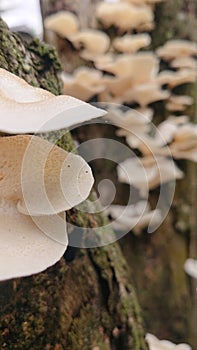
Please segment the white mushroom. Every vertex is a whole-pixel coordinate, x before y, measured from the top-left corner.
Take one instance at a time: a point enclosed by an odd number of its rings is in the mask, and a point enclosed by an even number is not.
[[[172,60],[179,57],[186,57],[195,55],[196,57],[197,53],[197,44],[194,42],[189,41],[185,40],[168,40],[162,47],[158,48],[157,53],[159,56],[160,57],[166,60]]]
[[[57,13],[49,16],[45,19],[44,24],[45,28],[54,32],[61,36],[61,37],[68,38],[68,36],[77,32],[79,28],[79,22],[77,17],[72,13],[68,11],[61,11]]]
[[[181,85],[187,83],[193,83],[196,81],[197,77],[197,72],[194,71],[190,69],[180,69],[180,70],[175,72],[171,71],[164,71],[159,74],[157,78],[157,82],[161,85],[168,84],[169,88],[171,88],[171,89],[179,85]]]
[[[197,60],[195,58],[186,56],[186,57],[184,56],[182,57],[178,57],[174,59],[170,62],[170,66],[173,68],[187,68],[195,70],[197,70]]]
[[[117,168],[119,181],[125,183],[127,183],[139,189],[140,193],[143,197],[147,195],[148,190],[152,190],[160,185],[174,180],[183,178],[183,174],[180,169],[177,168],[173,160],[169,159],[165,157],[158,156],[156,157],[150,156],[139,159],[135,158],[130,158],[119,164]]]
[[[119,77],[130,77],[131,79],[132,85],[140,84],[152,81],[154,81],[158,73],[159,69],[159,61],[157,57],[151,52],[140,52],[132,55],[126,54],[117,55],[115,61],[108,63],[96,63],[97,68],[114,74]]]
[[[0,279],[2,280],[16,277],[25,276],[40,272],[57,262],[65,252],[67,245],[67,240],[66,225],[64,211],[78,204],[87,198],[93,185],[93,178],[91,170],[85,161],[79,156],[66,152],[62,149],[36,136],[23,135],[8,137],[0,137],[0,144],[0,242],[1,246],[0,267]]]
[[[153,334],[147,333],[146,336],[146,340],[149,346],[150,350],[192,350],[192,347],[191,349],[190,345],[184,343],[176,344],[175,344],[168,340],[160,340],[155,336]]]
[[[187,274],[192,277],[196,279],[197,279],[197,260],[190,258],[186,260],[184,265],[184,269]]]
[[[113,42],[113,46],[117,51],[125,53],[134,53],[143,48],[151,44],[151,37],[146,33],[143,34],[129,35],[130,34],[124,35],[125,36],[115,38]]]
[[[111,205],[106,209],[105,214],[109,216],[113,219],[112,223],[112,227],[116,230],[131,230],[138,235],[144,228],[148,226],[150,222],[155,224],[160,222],[161,218],[161,214],[158,209],[150,211],[152,210],[145,200],[140,202],[133,204],[125,206],[117,205]]]
[[[84,29],[86,30],[82,30],[79,32],[70,36],[69,39],[75,47],[75,48],[79,49],[83,48],[85,53],[86,54],[90,54],[95,55],[104,54],[108,49],[110,45],[110,39],[107,34],[101,31],[93,29]]]
[[[97,5],[96,12],[96,18],[106,27],[114,26],[118,28],[121,32],[126,31],[133,29],[136,29],[142,25],[149,24],[153,22],[153,13],[149,6],[140,6],[140,7],[133,5],[121,2],[111,3],[107,3],[103,1]]]
[[[171,95],[166,104],[166,109],[169,111],[183,111],[188,107],[186,106],[191,106],[193,103],[193,98],[191,96],[183,95]]]
[[[118,136],[129,136],[131,132],[134,136],[135,136],[139,138],[139,135],[146,133],[148,133],[150,128],[149,125],[153,115],[153,111],[149,109],[144,110],[140,113],[139,111],[132,109],[130,109],[125,112],[124,112],[117,108],[109,108],[108,113],[105,118],[110,120],[121,129],[118,130],[117,133]]]
[[[0,138],[0,150],[1,172],[0,193],[3,198],[17,200],[17,207],[21,213],[34,216],[47,215],[55,214],[69,209],[75,205],[81,202],[88,196],[93,183],[93,179],[90,167],[87,164],[80,156],[69,153],[58,147],[36,136],[22,135],[12,137],[4,137]]]
[[[67,245],[66,223],[64,218],[60,218],[59,227],[56,224],[56,230],[65,235],[65,245],[61,244],[47,237],[33,221],[30,216],[25,216],[19,213],[16,208],[16,202],[9,200],[0,199],[0,244],[1,248],[0,261],[0,280],[5,280],[18,277],[27,276],[40,272],[51,266],[61,259],[66,249]],[[62,223],[62,227],[60,227],[60,223]]]
[[[164,100],[168,98],[169,98],[170,94],[167,90],[162,90],[158,84],[157,82],[152,82],[144,84],[138,85],[137,85],[126,91],[122,96],[122,100],[127,103],[131,103],[135,102],[139,104],[140,106],[144,108],[145,107],[151,103],[158,101]]]
[[[90,100],[93,96],[98,94],[105,90],[105,86],[102,80],[102,73],[97,70],[86,67],[81,67],[74,71],[74,72],[72,76],[65,73],[62,74],[63,84],[64,82],[63,89],[63,93],[80,99],[84,101],[86,101]]]
[[[12,74],[2,69],[0,71],[0,77],[5,77],[4,82],[0,88],[0,102],[1,106],[0,125],[0,131],[12,134],[16,134],[40,132],[47,132],[70,127],[77,124],[106,114],[104,110],[96,108],[86,103],[69,96],[62,95],[60,96],[55,96],[46,92],[41,89],[29,87],[26,94],[24,94],[24,81]],[[9,96],[9,88],[11,80],[15,86],[11,90],[11,96]],[[8,85],[5,84],[7,80]],[[33,88],[35,92],[33,93]]]

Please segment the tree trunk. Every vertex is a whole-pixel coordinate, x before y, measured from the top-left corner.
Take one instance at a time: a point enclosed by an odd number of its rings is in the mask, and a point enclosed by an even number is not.
[[[146,350],[147,346],[144,339],[144,334],[139,307],[134,289],[127,271],[126,263],[118,244],[116,243],[105,247],[79,251],[74,260],[68,264],[63,257],[59,263],[44,272],[30,277],[16,279],[0,283],[0,348],[7,350],[90,350],[96,349],[105,350],[115,349],[134,350]],[[29,44],[24,43],[17,35],[10,32],[4,22],[0,18],[0,67],[18,75],[33,85],[42,87],[56,94],[61,93],[61,83],[58,77],[60,65],[55,51],[49,46],[36,40]],[[60,142],[63,147],[68,150],[72,149],[72,139],[68,136],[64,136]],[[89,218],[94,227],[103,222],[103,217],[96,215]],[[73,210],[68,214],[72,222],[77,223],[79,219]],[[83,226],[85,217],[79,220]],[[109,236],[114,234],[109,231]]]

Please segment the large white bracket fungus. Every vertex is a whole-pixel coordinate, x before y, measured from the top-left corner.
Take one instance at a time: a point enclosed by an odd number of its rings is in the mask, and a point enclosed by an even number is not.
[[[4,137],[0,137],[0,244],[1,248],[0,261],[0,280],[29,275],[40,272],[58,261],[65,252],[67,245],[66,223],[65,218],[64,211],[78,204],[83,201],[88,197],[94,181],[91,170],[85,160],[79,156],[69,153],[41,138],[29,135],[16,135],[18,136]]]
[[[70,127],[77,124],[81,123],[106,114],[104,110],[96,108],[82,101],[76,99],[70,96],[60,95],[62,96],[56,96],[41,89],[35,88],[24,82],[24,80],[15,76],[4,69],[0,69],[0,102],[1,106],[0,125],[0,131],[11,134],[35,133],[52,131]]]

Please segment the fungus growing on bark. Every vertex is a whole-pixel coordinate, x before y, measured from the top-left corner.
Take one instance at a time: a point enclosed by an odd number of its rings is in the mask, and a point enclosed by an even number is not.
[[[103,84],[102,77],[102,73],[97,70],[86,67],[80,67],[72,74],[74,75],[69,75],[65,73],[62,74],[63,83],[63,93],[85,101],[86,101],[90,100],[93,96],[98,94],[105,90],[105,85]]]
[[[195,259],[189,258],[185,261],[184,268],[185,272],[190,276],[196,279],[197,279],[197,260]]]
[[[69,35],[73,34],[77,32],[79,28],[79,22],[77,17],[72,13],[68,11],[61,11],[57,13],[52,15],[51,15],[45,19],[44,24],[46,29],[50,30],[56,33],[62,37],[68,39]]]
[[[155,336],[153,334],[147,333],[146,336],[146,340],[149,346],[150,350],[191,350],[193,349],[189,345],[185,343],[175,344],[168,340],[160,340]]]
[[[18,134],[40,132],[47,132],[65,128],[106,114],[104,110],[96,108],[84,102],[69,96],[62,95],[58,96],[45,92],[43,89],[33,88],[29,85],[26,85],[23,80],[8,72],[2,69],[0,71],[0,78],[5,77],[4,81],[0,86],[0,100],[1,106],[0,127],[0,131],[11,134]],[[10,88],[11,92],[9,96],[9,88],[10,85],[15,88]]]
[[[104,27],[108,28],[114,26],[119,29],[120,32],[128,31],[134,29],[138,29],[142,25],[148,25],[153,23],[154,18],[152,10],[147,6],[138,6],[122,2],[112,3],[107,3],[103,1],[97,5],[96,12],[96,18],[102,23]]]
[[[169,111],[184,111],[187,107],[192,105],[193,103],[193,98],[191,96],[183,95],[171,95],[168,100],[166,104],[166,109]]]
[[[155,189],[155,188],[164,183],[170,182],[170,181],[183,178],[183,174],[180,169],[177,168],[173,160],[160,156],[155,157],[151,156],[145,157],[140,159],[132,158],[127,159],[118,165],[117,170],[118,174],[118,178],[120,182],[127,183],[131,185],[139,190],[142,196],[146,196],[149,190]]]
[[[85,29],[87,30],[82,30],[77,33],[70,36],[69,39],[75,47],[78,50],[82,48],[84,49],[84,54],[96,55],[103,54],[107,51],[110,45],[110,40],[107,34],[101,31],[93,29]]]
[[[168,61],[178,58],[182,57],[197,56],[197,44],[193,42],[185,40],[168,40],[163,46],[158,48],[157,51],[158,56]]]
[[[143,48],[151,44],[151,37],[146,33],[143,34],[129,35],[130,34],[124,35],[125,36],[115,38],[113,42],[113,47],[118,51],[124,53],[134,53]]]
[[[0,279],[2,280],[16,277],[25,276],[40,272],[57,262],[65,252],[67,245],[67,241],[66,224],[64,211],[67,210],[85,200],[88,196],[94,182],[91,170],[87,163],[79,156],[69,153],[45,140],[35,136],[27,135],[16,135],[18,136],[4,137],[0,138],[0,214],[1,218],[0,229],[1,254],[0,259]]]
[[[119,205],[111,205],[106,209],[105,214],[109,216],[113,219],[111,225],[116,230],[127,230],[131,231],[132,230],[135,234],[139,234],[144,228],[148,226],[150,222],[155,224],[160,222],[161,218],[161,214],[159,210],[151,210],[149,204],[145,201],[140,201],[137,203],[125,206]]]

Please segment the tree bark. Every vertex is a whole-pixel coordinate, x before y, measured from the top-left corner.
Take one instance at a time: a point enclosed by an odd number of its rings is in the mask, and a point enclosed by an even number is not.
[[[90,350],[96,349],[105,350],[117,349],[132,350],[146,350],[147,346],[144,339],[144,332],[139,307],[134,289],[128,273],[126,264],[118,243],[116,243],[105,247],[79,251],[74,260],[68,264],[63,257],[59,263],[44,272],[30,277],[14,279],[0,283],[0,348],[7,350]],[[56,94],[61,93],[61,82],[58,76],[60,65],[55,51],[47,44],[34,40],[29,44],[25,43],[19,36],[10,32],[5,23],[0,18],[0,67],[8,70],[23,78],[32,85],[42,87]],[[67,135],[60,140],[59,144],[68,151],[73,148],[72,139]],[[74,210],[67,214],[72,222],[83,225],[85,217],[79,218]],[[88,218],[94,227],[98,226],[104,219],[99,214]],[[109,236],[114,234],[109,231]]]

